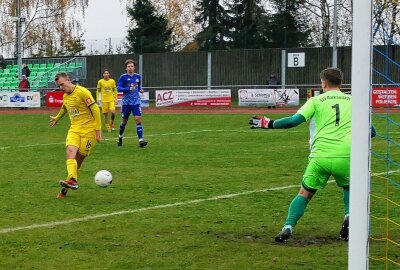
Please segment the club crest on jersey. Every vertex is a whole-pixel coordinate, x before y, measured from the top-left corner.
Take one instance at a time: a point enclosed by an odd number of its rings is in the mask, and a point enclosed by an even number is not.
[[[91,104],[92,102],[93,101],[89,98],[87,98],[86,101],[87,104]]]

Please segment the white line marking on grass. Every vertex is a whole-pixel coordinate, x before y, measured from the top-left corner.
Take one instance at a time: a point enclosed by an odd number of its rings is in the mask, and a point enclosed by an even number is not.
[[[57,145],[65,143],[64,144],[66,143],[64,142],[62,143],[54,143],[38,144],[34,144],[26,145],[16,146],[19,148],[27,148],[40,146],[44,146]]]
[[[151,210],[169,208],[180,206],[195,204],[210,201],[214,201],[223,199],[227,199],[239,196],[265,192],[270,191],[276,191],[293,188],[299,188],[300,184],[296,185],[291,185],[279,187],[256,190],[246,191],[238,193],[229,194],[216,196],[208,198],[202,199],[198,199],[168,204],[152,206],[136,209],[125,210],[102,214],[86,216],[86,217],[70,219],[68,220],[45,223],[41,224],[34,224],[26,226],[22,226],[10,228],[5,228],[0,230],[0,234],[5,234],[18,231],[26,230],[30,230],[39,228],[43,228],[54,227],[73,223],[82,222],[107,217],[129,214],[142,212]],[[383,175],[383,174],[400,172],[400,171],[387,171],[389,172],[374,173],[373,176]],[[334,179],[327,182],[330,183],[334,183]]]
[[[256,134],[255,131],[247,130],[195,130],[193,131],[187,131],[170,133],[150,134],[146,135],[146,137],[152,137],[178,135],[182,135],[200,133],[222,132],[234,132],[239,133],[237,132],[248,133],[252,133]],[[50,143],[40,144],[20,145],[14,147],[18,148],[29,148],[47,146],[65,144],[65,140],[64,142]],[[103,138],[103,141],[116,141],[118,137],[117,133],[114,138]],[[291,133],[295,133],[299,132],[297,131],[278,130],[280,131],[275,131],[272,133],[278,133],[282,132]],[[0,147],[0,150],[5,150],[13,148],[13,146],[3,146],[5,147]],[[124,139],[128,139],[137,138],[136,136],[124,136]]]
[[[227,199],[239,196],[270,191],[282,190],[287,189],[300,187],[300,185],[289,185],[287,186],[279,187],[256,190],[246,191],[238,193],[223,195],[221,195],[203,199],[198,199],[168,204],[152,206],[136,209],[125,210],[102,214],[86,216],[81,218],[75,218],[67,220],[46,223],[40,224],[34,224],[26,226],[22,226],[10,228],[1,229],[0,234],[4,234],[24,230],[30,230],[39,228],[43,228],[54,227],[73,223],[82,222],[107,217],[129,214],[142,212],[151,210],[169,208],[180,206],[195,204],[210,201],[214,201],[223,199]]]
[[[229,130],[195,130],[191,131],[175,132],[167,133],[157,134],[153,134],[147,135],[147,137],[160,136],[178,135],[182,135],[198,133],[213,132],[228,132]],[[231,130],[229,131],[232,132],[232,131],[237,132],[241,130],[239,130]]]
[[[370,174],[373,176],[379,176],[389,174],[399,173],[400,171],[400,170],[390,170],[390,171],[378,173],[374,173]]]
[[[161,136],[178,135],[182,135],[194,133],[211,132],[237,132],[241,130],[199,130],[197,131],[189,131],[183,132],[169,133],[157,134],[153,134],[145,135],[148,137]],[[55,143],[35,144],[27,145],[23,145],[15,146],[18,148],[27,148],[34,147],[49,146],[54,145],[65,144],[65,142],[59,142]],[[103,141],[110,141],[117,140],[118,136],[116,133],[115,138],[103,138]],[[4,150],[12,148],[11,146],[7,146],[3,147],[0,147],[0,150]],[[124,136],[125,139],[136,138],[135,136]]]

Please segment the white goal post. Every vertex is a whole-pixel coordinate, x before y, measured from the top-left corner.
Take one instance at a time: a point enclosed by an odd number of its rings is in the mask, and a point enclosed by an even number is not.
[[[353,21],[351,82],[352,104],[352,141],[351,145],[350,194],[350,216],[348,266],[348,270],[362,270],[369,269],[369,206],[370,184],[370,114],[370,94],[372,82],[372,7],[373,9],[372,0],[353,0]]]

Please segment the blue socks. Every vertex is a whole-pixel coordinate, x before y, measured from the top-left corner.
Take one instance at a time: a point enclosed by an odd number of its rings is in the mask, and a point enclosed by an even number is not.
[[[119,134],[121,138],[123,134],[126,126],[126,124],[122,123],[120,125],[120,129]]]
[[[137,130],[137,135],[139,139],[139,140],[143,140],[143,128],[141,123],[138,123],[136,128]]]
[[[139,139],[139,140],[143,140],[143,128],[141,123],[138,123],[136,127],[137,135]],[[125,130],[126,124],[122,123],[120,125],[119,137],[123,137],[121,136],[123,135]]]

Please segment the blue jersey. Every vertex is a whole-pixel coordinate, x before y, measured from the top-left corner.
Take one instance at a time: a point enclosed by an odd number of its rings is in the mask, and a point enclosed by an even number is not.
[[[135,72],[132,76],[127,73],[121,75],[118,81],[117,86],[118,92],[123,92],[122,105],[136,105],[140,104],[141,99],[139,93],[141,89],[141,76]],[[133,91],[129,90],[133,85],[136,89]]]

